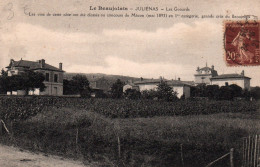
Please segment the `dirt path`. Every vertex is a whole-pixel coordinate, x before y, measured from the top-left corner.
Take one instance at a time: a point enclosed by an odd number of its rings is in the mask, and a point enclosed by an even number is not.
[[[86,167],[88,166],[84,166],[82,162],[64,159],[60,157],[56,156],[45,156],[42,154],[38,154],[23,150],[13,147],[0,145],[0,167]]]

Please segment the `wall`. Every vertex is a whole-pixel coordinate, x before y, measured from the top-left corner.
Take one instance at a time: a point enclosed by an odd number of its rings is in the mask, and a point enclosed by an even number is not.
[[[145,90],[156,90],[159,84],[160,83],[149,83],[145,84],[138,84],[140,91],[141,92]]]
[[[44,91],[40,92],[40,95],[49,95],[58,96],[62,96],[63,94],[63,84],[61,83],[48,82],[44,82],[44,83],[46,87]]]
[[[185,99],[190,97],[190,87],[188,86],[184,86],[184,91]]]
[[[225,86],[225,83],[228,82],[228,85],[235,84],[239,86],[243,89],[248,88],[246,89],[250,89],[250,79],[238,78],[231,78],[227,79],[216,79],[212,80],[211,84],[214,85],[219,85],[221,88],[221,86]]]
[[[44,74],[45,77],[46,73],[49,73],[49,79],[48,83],[47,81],[42,82],[44,83],[46,87],[45,90],[36,94],[34,93],[36,95],[47,95],[58,96],[62,96],[63,94],[63,72],[56,71],[42,70],[38,70],[38,72],[40,72]],[[58,82],[54,82],[54,74],[57,74],[58,76]]]
[[[24,90],[19,90],[15,91],[11,91],[13,92],[11,94],[14,95],[26,95],[26,91]],[[11,95],[10,94],[10,92],[7,92],[7,95]]]
[[[250,79],[246,78],[244,81],[245,89],[250,90]]]
[[[207,74],[209,75],[195,75],[195,83],[198,84],[203,83],[210,84],[211,82],[210,83],[211,74]],[[202,81],[201,77],[205,77],[204,78]]]
[[[177,92],[177,97],[180,98],[184,93],[184,91],[183,86],[173,86],[172,85],[173,91]]]

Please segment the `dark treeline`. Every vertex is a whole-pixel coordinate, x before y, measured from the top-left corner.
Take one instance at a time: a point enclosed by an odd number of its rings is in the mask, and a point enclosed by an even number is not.
[[[198,97],[204,97],[213,100],[225,100],[244,99],[252,99],[250,98],[259,99],[260,97],[260,88],[258,87],[252,88],[251,90],[243,89],[239,86],[235,84],[230,85],[226,86],[219,87],[218,85],[210,85],[200,84],[195,87],[191,87],[191,97],[195,98]]]

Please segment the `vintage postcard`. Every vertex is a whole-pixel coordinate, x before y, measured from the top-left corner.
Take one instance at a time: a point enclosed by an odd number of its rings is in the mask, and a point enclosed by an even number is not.
[[[114,0],[0,0],[0,7],[0,167],[22,166],[30,167],[37,166],[69,166],[73,167],[84,166],[153,167],[157,166],[186,167],[227,167],[260,167],[260,9],[260,0],[247,1],[227,0],[134,0],[128,1]]]

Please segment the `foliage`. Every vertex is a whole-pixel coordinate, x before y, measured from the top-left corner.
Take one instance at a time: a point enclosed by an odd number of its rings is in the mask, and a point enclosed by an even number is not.
[[[124,94],[127,99],[140,99],[141,95],[140,91],[139,91],[135,89],[127,89]]]
[[[250,92],[251,92],[252,97],[255,99],[260,99],[260,87],[256,86],[258,87],[253,87]]]
[[[4,119],[25,119],[31,116],[36,114],[41,111],[45,108],[52,107],[56,107],[61,108],[66,107],[70,108],[83,109],[87,111],[90,111],[101,114],[107,117],[114,118],[144,117],[163,116],[188,115],[206,114],[219,113],[240,112],[245,113],[254,111],[259,107],[255,102],[245,101],[205,101],[201,100],[197,101],[190,100],[178,101],[175,103],[162,101],[144,100],[136,100],[122,99],[118,100],[110,99],[89,99],[77,98],[55,97],[28,97],[24,98],[14,97],[6,97],[2,96],[4,97],[0,97],[0,116]]]
[[[81,75],[77,74],[77,75],[72,77],[72,80],[65,80],[63,81],[64,87],[64,94],[67,95],[71,95],[80,94],[82,98],[83,97],[90,97],[91,91],[89,84],[89,82],[86,76],[85,75]]]
[[[211,102],[212,108],[204,106],[208,113],[212,113],[211,109],[216,110],[214,105],[221,110],[223,105],[230,109],[228,113],[223,113],[208,115],[203,115],[164,117],[129,119],[111,119],[95,113],[97,109],[101,112],[108,112],[109,110],[100,111],[101,109],[108,108],[113,112],[116,107],[118,107],[124,103],[124,107],[139,110],[139,107],[147,107],[147,111],[156,105],[151,104],[155,103],[162,108],[156,112],[163,110],[173,103],[148,100],[141,103],[143,106],[137,105],[137,100],[89,99],[76,98],[40,97],[28,97],[24,98],[14,97],[0,97],[0,101],[5,102],[0,104],[0,111],[2,111],[3,107],[9,111],[16,110],[30,112],[34,110],[38,112],[25,119],[11,122],[7,120],[4,120],[12,136],[11,138],[7,135],[1,135],[0,142],[15,145],[23,148],[42,151],[46,154],[55,154],[62,155],[73,158],[83,158],[87,161],[98,161],[98,166],[114,166],[172,166],[177,167],[182,166],[181,159],[185,159],[185,166],[199,167],[205,166],[210,162],[227,153],[230,148],[235,148],[235,153],[234,160],[239,159],[242,155],[242,142],[241,138],[259,132],[258,125],[259,119],[253,115],[258,113],[251,110],[243,110],[252,107],[255,103],[240,101],[242,102],[228,101]],[[192,105],[196,107],[206,105],[199,101],[185,101],[179,101],[174,104],[180,109],[185,105]],[[227,166],[229,162],[229,158],[219,161],[217,167]],[[121,158],[118,157],[118,138],[120,139],[121,151]],[[100,165],[101,161],[109,162],[106,164]],[[239,111],[243,113],[230,113]],[[116,104],[115,108],[110,107]],[[25,105],[27,108],[20,108]],[[92,108],[87,108],[87,106],[92,106]],[[181,156],[181,152],[186,153]]]
[[[1,76],[3,77],[7,77],[8,76],[8,72],[3,69],[1,71]]]
[[[242,88],[235,84],[231,84],[233,85],[219,87],[218,85],[210,85],[200,84],[195,87],[192,87],[191,92],[191,96],[194,97],[206,97],[210,99],[219,100],[232,100],[237,97],[243,97],[247,94],[243,93],[243,92]]]
[[[164,100],[167,101],[171,101],[179,99],[177,97],[177,92],[173,91],[172,87],[171,87],[165,82],[163,81],[162,80],[158,86],[157,91],[157,95],[158,99]]]
[[[124,83],[119,79],[112,85],[111,90],[112,98],[117,98],[117,99],[122,97],[123,95],[123,89]]]
[[[219,95],[219,86],[217,85],[209,85],[205,87],[205,94],[208,98],[209,96],[209,99],[218,99]]]
[[[22,76],[28,81],[26,81],[26,85],[25,90],[34,90],[35,88],[39,88],[41,92],[42,91],[46,88],[43,82],[44,82],[45,78],[43,74],[39,72],[27,71],[29,72],[25,73],[25,76]]]
[[[5,74],[0,77],[0,88],[2,88],[3,92],[11,91],[24,90],[28,93],[29,90],[34,90],[35,88],[39,88],[41,92],[42,91],[45,89],[45,86],[43,82],[45,79],[44,75],[42,73],[31,71],[27,71],[27,72],[17,75],[8,76]],[[2,73],[4,73],[3,71]]]
[[[155,90],[145,90],[141,92],[141,95],[142,99],[157,99],[157,91]]]

